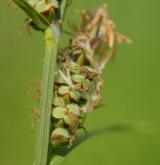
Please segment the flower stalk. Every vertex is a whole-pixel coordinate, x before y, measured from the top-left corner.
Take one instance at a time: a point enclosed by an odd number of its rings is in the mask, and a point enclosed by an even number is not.
[[[56,58],[57,56],[57,49],[58,39],[54,37],[56,36],[55,32],[54,27],[50,27],[45,30],[46,54],[45,56],[43,73],[42,82],[42,87],[40,105],[40,120],[38,128],[37,138],[36,155],[34,164],[37,165],[45,165],[47,164],[48,154],[48,150],[50,130],[51,114],[52,105],[53,91],[54,76]]]

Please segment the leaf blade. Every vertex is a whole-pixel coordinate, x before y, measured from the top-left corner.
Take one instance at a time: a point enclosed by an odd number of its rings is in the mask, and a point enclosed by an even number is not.
[[[24,0],[13,0],[27,15],[31,18],[36,25],[36,26],[43,31],[49,27],[50,25],[50,23],[42,16],[44,15],[42,15],[35,10],[29,3]]]

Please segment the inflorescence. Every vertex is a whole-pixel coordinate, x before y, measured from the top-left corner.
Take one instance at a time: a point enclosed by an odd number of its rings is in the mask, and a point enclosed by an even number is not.
[[[98,8],[96,12],[89,10],[84,10],[79,12],[82,18],[80,25],[77,29],[72,32],[73,36],[67,48],[62,51],[58,52],[57,65],[57,70],[54,76],[55,76],[54,89],[53,105],[51,123],[51,133],[50,140],[51,144],[55,147],[64,146],[71,146],[77,135],[77,130],[82,128],[85,130],[84,126],[84,122],[86,117],[86,113],[92,111],[100,105],[101,101],[102,88],[104,84],[103,80],[102,75],[103,70],[108,61],[111,59],[115,52],[117,42],[129,42],[128,38],[118,33],[114,24],[108,15],[106,11],[106,7],[105,5],[99,8]],[[55,17],[58,6],[58,1],[54,0],[29,0],[28,2],[40,13],[52,24],[52,21]],[[31,19],[29,24],[36,29]]]

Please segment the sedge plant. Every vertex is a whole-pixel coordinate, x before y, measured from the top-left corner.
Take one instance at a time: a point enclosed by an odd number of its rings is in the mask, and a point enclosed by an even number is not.
[[[77,140],[79,136],[78,131],[80,129],[84,130],[84,137],[87,133],[84,124],[87,112],[90,112],[97,108],[101,103],[101,95],[104,82],[102,76],[103,71],[105,66],[115,53],[116,46],[118,42],[129,42],[128,38],[118,33],[114,24],[111,19],[110,19],[106,10],[106,6],[99,7],[95,12],[88,10],[83,10],[79,13],[82,18],[80,25],[75,28],[70,32],[72,36],[68,45],[67,48],[59,50],[58,43],[61,36],[63,19],[68,4],[68,0],[13,0],[15,4],[21,8],[29,17],[27,20],[29,26],[30,26],[37,31],[44,33],[45,43],[45,53],[42,82],[39,107],[40,115],[38,124],[37,137],[36,151],[34,165],[39,165],[58,164],[58,162],[62,160],[65,155],[70,152],[74,145],[80,143]]]

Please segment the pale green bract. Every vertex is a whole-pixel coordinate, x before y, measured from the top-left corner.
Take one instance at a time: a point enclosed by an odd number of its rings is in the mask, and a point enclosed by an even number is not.
[[[43,12],[47,10],[51,7],[58,8],[59,6],[58,1],[56,0],[46,0],[48,1],[42,0],[28,0],[28,2],[31,6],[35,7],[35,8],[39,13]]]

